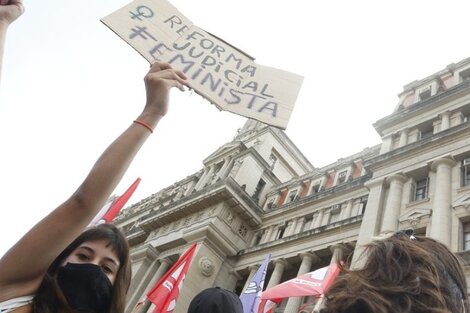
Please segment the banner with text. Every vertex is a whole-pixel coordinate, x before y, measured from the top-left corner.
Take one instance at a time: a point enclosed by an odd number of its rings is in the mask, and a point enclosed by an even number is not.
[[[101,21],[142,55],[149,62],[162,61],[170,63],[173,67],[184,72],[189,80],[189,86],[220,109],[228,111],[284,129],[286,128],[304,77],[285,71],[256,64],[250,56],[219,38],[203,30],[195,25],[166,0],[136,0],[104,18]]]

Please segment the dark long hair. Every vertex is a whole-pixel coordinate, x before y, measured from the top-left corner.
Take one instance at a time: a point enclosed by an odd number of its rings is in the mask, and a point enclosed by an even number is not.
[[[104,240],[108,241],[115,251],[119,260],[120,266],[113,287],[112,303],[109,312],[98,312],[101,313],[124,313],[126,294],[130,284],[131,276],[131,268],[129,258],[129,247],[126,239],[119,229],[113,225],[109,224],[103,224],[91,228],[85,231],[70,244],[54,261],[50,266],[38,290],[33,302],[33,313],[56,313],[60,311],[70,310],[56,280],[57,271],[67,257],[78,247],[85,242],[100,240]]]
[[[413,240],[403,233],[399,232],[386,239],[377,240],[366,246],[364,256],[368,258],[363,268],[358,270],[345,270],[344,274],[339,276],[327,294],[326,308],[320,311],[324,313],[367,313],[371,312],[378,313],[455,313],[468,312],[468,303],[466,279],[462,267],[462,262],[443,244],[431,238],[418,236]]]

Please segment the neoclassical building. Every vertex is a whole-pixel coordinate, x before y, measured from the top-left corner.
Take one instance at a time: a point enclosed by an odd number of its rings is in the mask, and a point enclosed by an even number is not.
[[[185,313],[192,297],[202,289],[216,285],[241,293],[267,254],[272,255],[265,282],[268,288],[302,274],[327,265],[332,261],[351,255],[353,264],[360,264],[357,256],[361,246],[383,231],[393,231],[413,227],[416,233],[439,239],[464,258],[470,261],[470,203],[470,59],[449,65],[441,71],[407,85],[399,95],[399,102],[391,114],[378,120],[374,125],[383,142],[321,168],[314,167],[283,131],[249,119],[233,139],[204,159],[202,169],[126,208],[115,222],[125,233],[131,245],[133,277],[129,294],[127,312],[131,312],[135,305],[193,242],[200,243],[184,283],[175,313]],[[283,302],[277,312],[296,313],[302,305],[313,299],[290,298]]]

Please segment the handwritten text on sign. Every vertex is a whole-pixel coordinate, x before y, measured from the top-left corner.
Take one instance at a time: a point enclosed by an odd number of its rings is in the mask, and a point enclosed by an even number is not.
[[[195,25],[166,0],[136,0],[130,4],[102,19],[105,24],[141,54],[151,63],[158,60],[170,63],[173,67],[181,70],[188,76],[190,87],[221,109],[261,121],[268,124],[285,129],[292,111],[303,80],[301,76],[285,71],[256,64],[249,56],[220,39],[206,32]]]

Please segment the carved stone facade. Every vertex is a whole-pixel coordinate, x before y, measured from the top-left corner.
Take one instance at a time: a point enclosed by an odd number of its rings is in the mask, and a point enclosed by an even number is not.
[[[201,170],[125,209],[115,222],[124,230],[132,248],[133,278],[128,298],[127,312],[131,312],[135,304],[193,242],[199,243],[182,290],[175,313],[185,313],[193,296],[202,289],[216,285],[241,293],[267,254],[273,254],[266,276],[266,286],[272,286],[306,272],[322,267],[339,258],[345,258],[353,252],[352,266],[360,266],[361,246],[380,233],[413,227],[418,235],[430,236],[442,241],[466,259],[470,245],[470,100],[470,59],[466,59],[430,76],[407,85],[399,96],[399,103],[392,114],[377,121],[373,126],[382,138],[382,143],[320,168],[312,166],[290,139],[280,130],[249,120],[233,139],[205,159]],[[277,312],[296,312],[303,303],[314,300],[307,298],[284,301]]]

